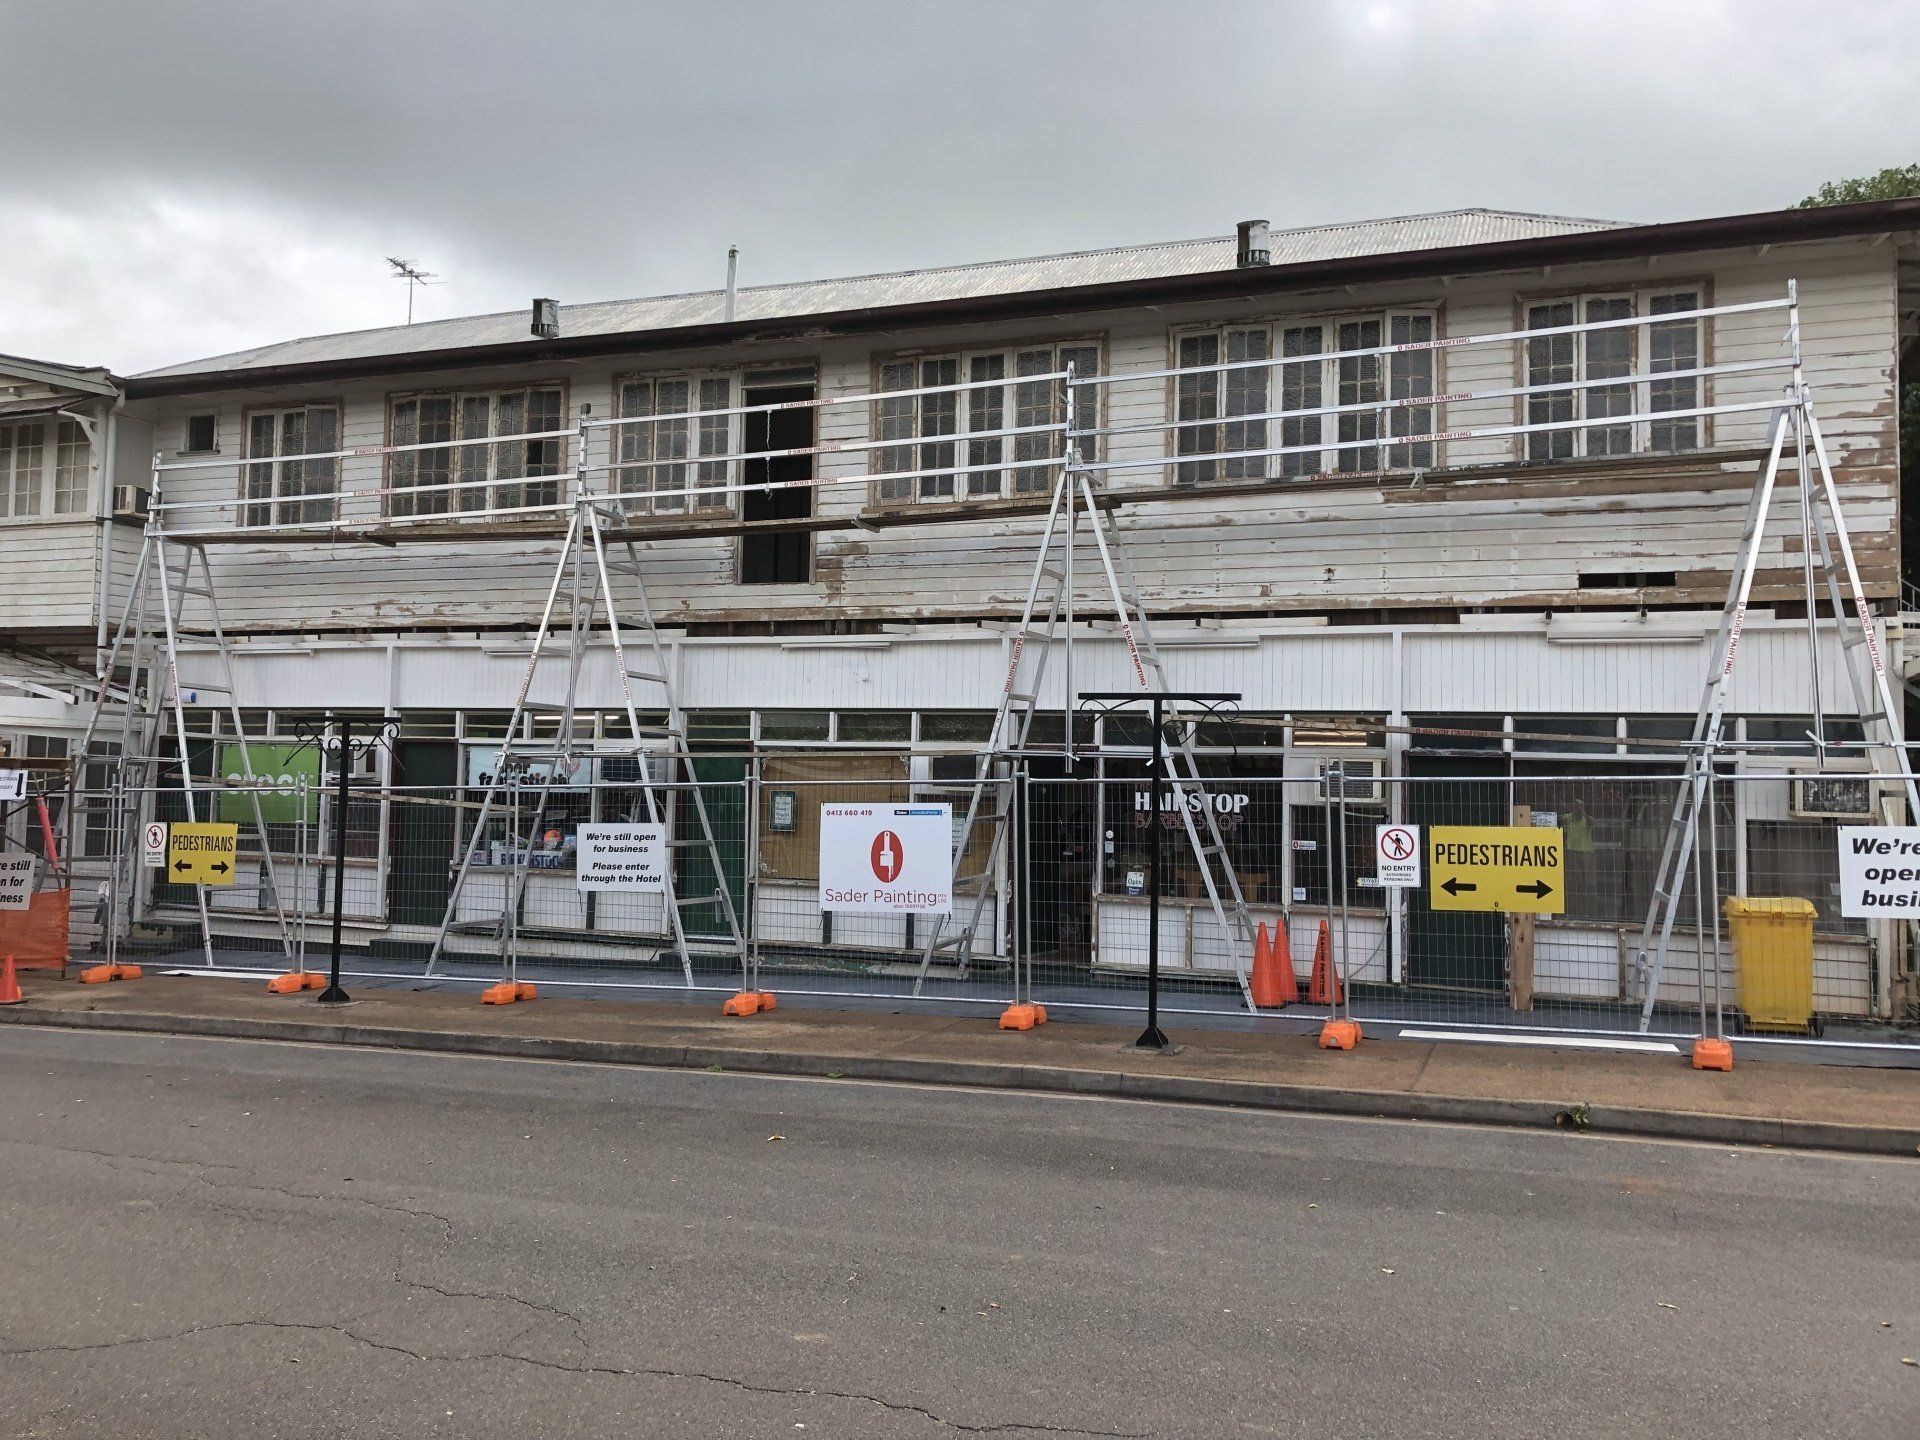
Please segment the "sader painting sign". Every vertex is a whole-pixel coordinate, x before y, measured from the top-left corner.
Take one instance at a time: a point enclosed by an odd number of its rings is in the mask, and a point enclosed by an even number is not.
[[[952,816],[949,804],[899,805],[822,805],[820,809],[820,907],[827,912],[951,914],[952,904]]]

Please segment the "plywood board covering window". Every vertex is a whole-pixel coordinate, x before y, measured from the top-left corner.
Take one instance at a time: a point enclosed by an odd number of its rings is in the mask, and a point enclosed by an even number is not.
[[[911,798],[908,758],[904,755],[813,755],[768,757],[763,763],[759,805],[759,873],[764,879],[817,881],[821,804],[903,803]],[[791,828],[773,829],[775,813],[791,806]]]

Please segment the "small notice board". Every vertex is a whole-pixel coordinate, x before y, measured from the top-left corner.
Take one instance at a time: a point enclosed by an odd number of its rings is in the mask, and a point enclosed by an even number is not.
[[[667,858],[666,825],[655,823],[582,825],[577,829],[576,880],[578,889],[593,891],[665,891]]]

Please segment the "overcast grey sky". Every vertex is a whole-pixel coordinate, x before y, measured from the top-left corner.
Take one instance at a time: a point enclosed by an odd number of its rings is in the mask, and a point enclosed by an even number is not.
[[[718,287],[729,242],[741,245],[743,285],[1223,233],[1257,215],[1282,227],[1475,205],[1652,221],[1790,205],[1823,180],[1920,160],[1920,5],[1911,0],[1323,0],[946,0],[720,0],[695,5],[607,0],[0,0],[0,351],[130,371],[298,335],[399,323],[406,298],[381,257],[396,253],[447,277],[418,296],[418,318],[518,308],[536,293],[577,301]]]

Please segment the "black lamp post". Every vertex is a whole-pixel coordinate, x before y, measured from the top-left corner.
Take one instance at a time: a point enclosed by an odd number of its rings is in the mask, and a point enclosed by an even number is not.
[[[330,758],[337,768],[333,852],[333,882],[329,982],[316,999],[318,1004],[344,1004],[351,998],[340,984],[347,821],[353,764],[379,748],[390,745],[398,729],[398,720],[383,721],[373,733],[356,741],[353,737],[353,721],[351,715],[330,716],[324,728],[305,721],[298,724],[295,732]]]
[[[1133,1048],[1165,1052],[1173,1046],[1158,1024],[1159,954],[1159,928],[1161,889],[1161,789],[1164,766],[1164,706],[1169,703],[1188,703],[1211,707],[1241,700],[1239,692],[1146,691],[1142,692],[1083,692],[1078,698],[1083,704],[1092,703],[1107,711],[1140,702],[1150,702],[1152,719],[1151,769],[1149,782],[1148,919],[1148,989],[1146,1026]]]

